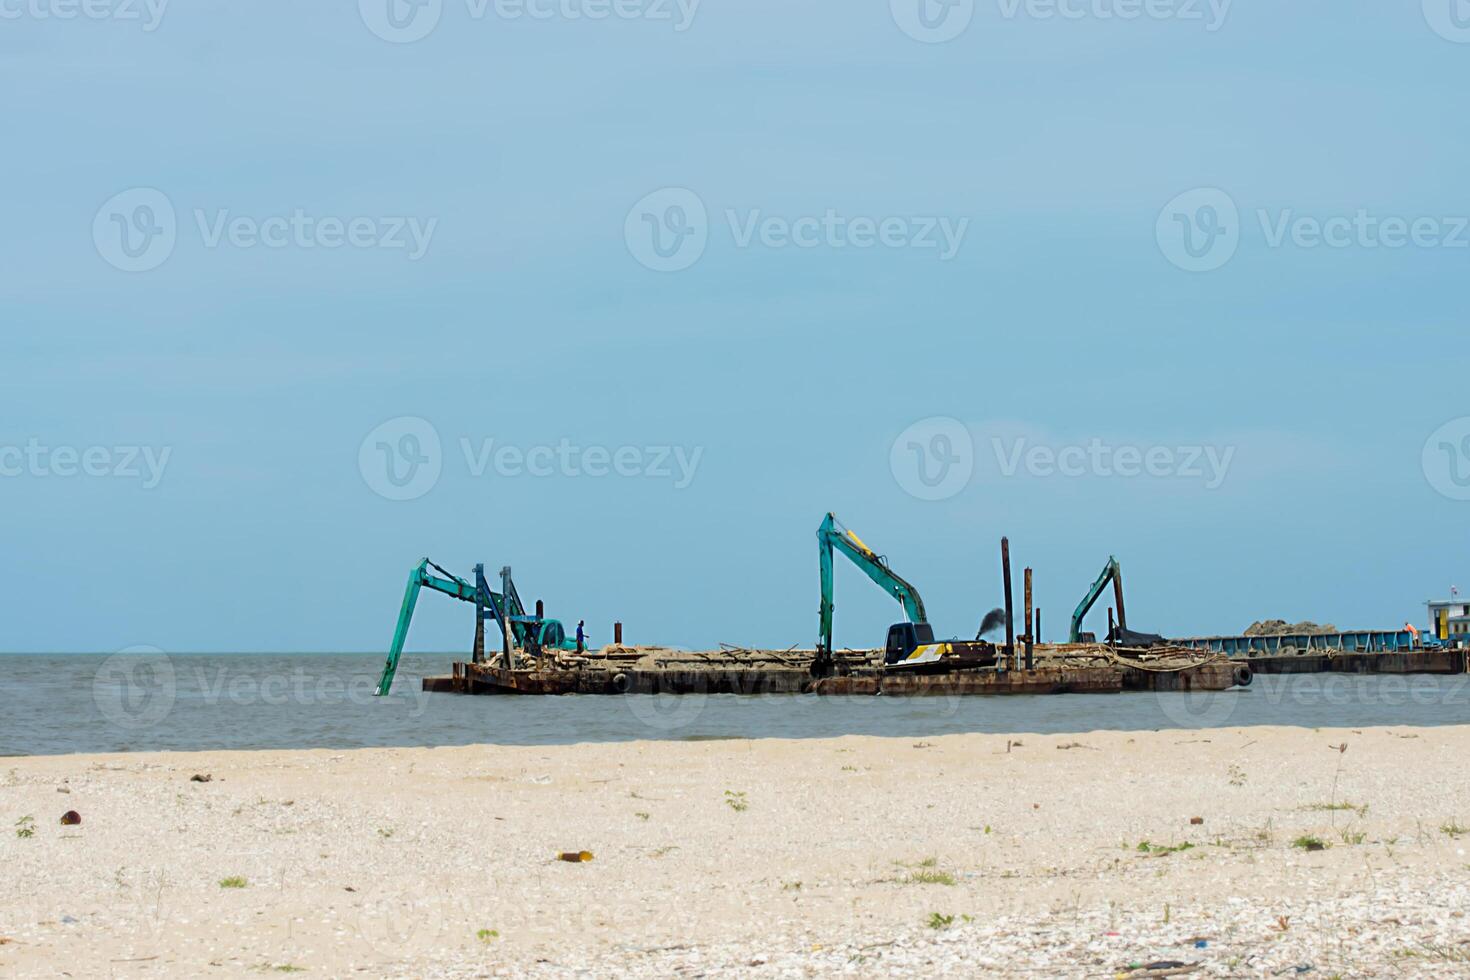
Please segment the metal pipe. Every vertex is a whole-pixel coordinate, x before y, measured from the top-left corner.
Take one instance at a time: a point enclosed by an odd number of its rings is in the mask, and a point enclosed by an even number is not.
[[[1035,631],[1036,643],[1042,643],[1042,623],[1041,608],[1037,607],[1035,611]]]
[[[614,622],[614,641],[615,645],[622,646],[622,632],[623,624],[620,622]]]
[[[1009,545],[1007,537],[1002,537],[1001,544],[1006,622],[1006,637],[1005,658],[1007,669],[1015,669],[1015,650],[1014,639],[1012,580],[1011,575]]]
[[[1029,566],[1023,570],[1026,631],[1024,637],[1025,670],[1034,670],[1033,597],[1033,570]]]

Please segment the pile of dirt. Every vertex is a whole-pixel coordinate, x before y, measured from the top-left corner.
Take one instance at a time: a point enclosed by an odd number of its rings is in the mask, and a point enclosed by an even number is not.
[[[1331,624],[1320,624],[1310,621],[1303,621],[1292,625],[1281,619],[1269,619],[1255,622],[1245,630],[1245,636],[1266,636],[1296,634],[1330,634],[1340,632],[1336,626]]]

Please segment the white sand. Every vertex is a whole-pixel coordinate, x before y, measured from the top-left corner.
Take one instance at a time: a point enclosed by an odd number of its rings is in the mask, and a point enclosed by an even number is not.
[[[1470,822],[1470,728],[1317,731],[1275,728],[1063,736],[1000,736],[640,743],[564,747],[172,753],[0,760],[0,976],[232,976],[297,966],[309,976],[686,975],[726,971],[756,976],[911,975],[1113,976],[1148,960],[1200,963],[1195,975],[1258,976],[1310,965],[1309,977],[1470,975],[1470,840],[1442,830]],[[587,865],[556,862],[555,852],[585,848],[596,855]],[[1139,842],[1195,847],[1166,855],[1140,853]],[[1291,842],[1310,833],[1331,846],[1309,854]],[[1333,802],[1365,806],[1366,812],[1311,808]],[[82,813],[81,827],[58,825],[67,809]],[[34,836],[17,837],[14,826],[33,816]],[[245,878],[245,888],[220,887],[231,875]]]

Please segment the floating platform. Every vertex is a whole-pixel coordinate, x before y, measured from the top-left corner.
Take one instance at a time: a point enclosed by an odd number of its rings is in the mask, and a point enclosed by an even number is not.
[[[483,662],[455,662],[452,675],[423,678],[423,689],[430,692],[499,695],[735,694],[740,695],[811,694],[837,696],[896,696],[1100,694],[1128,691],[1218,691],[1251,683],[1251,667],[1217,656],[1193,654],[1182,660],[1178,651],[1152,656],[1146,651],[1127,651],[1129,658],[1104,647],[1037,647],[1033,669],[968,668],[925,672],[883,669],[880,651],[849,652],[838,658],[838,670],[832,676],[814,677],[810,669],[814,651],[730,651],[693,654],[655,649],[597,654],[529,668],[510,669]]]
[[[1459,674],[1467,672],[1466,651],[1449,649],[1420,649],[1406,652],[1369,654],[1347,653],[1287,653],[1264,656],[1236,657],[1233,661],[1248,664],[1253,672],[1262,674],[1341,673],[1403,675],[1414,674]]]

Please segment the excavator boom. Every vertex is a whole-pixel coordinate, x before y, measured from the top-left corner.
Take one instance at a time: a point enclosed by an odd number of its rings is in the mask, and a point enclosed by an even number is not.
[[[1082,624],[1085,617],[1097,601],[1110,581],[1114,588],[1118,625],[1121,630],[1126,630],[1126,615],[1123,603],[1123,591],[1121,567],[1114,557],[1110,556],[1103,570],[1094,582],[1073,613],[1070,626],[1069,642],[1075,643],[1080,642]]]
[[[887,593],[900,602],[910,623],[922,624],[927,622],[925,608],[916,588],[892,571],[885,561],[852,532],[841,525],[832,513],[828,513],[818,530],[821,597],[819,616],[818,662],[823,665],[830,661],[832,648],[833,598],[833,551],[839,551],[846,556]]]
[[[476,566],[473,584],[424,558],[410,571],[389,653],[374,695],[383,696],[389,693],[395,676],[420,593],[427,588],[477,606],[477,656],[480,631],[487,612],[510,640],[512,649],[575,649],[575,644],[568,641],[560,622],[527,615],[510,577],[508,568],[503,570],[504,592],[495,592],[489,586],[481,566]]]

